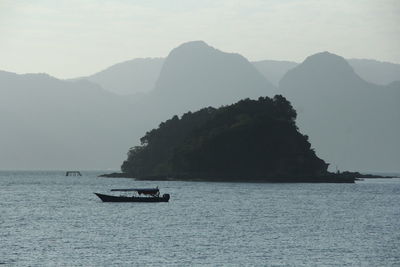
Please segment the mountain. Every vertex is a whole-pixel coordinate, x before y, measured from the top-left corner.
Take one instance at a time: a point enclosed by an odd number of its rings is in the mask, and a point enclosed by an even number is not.
[[[88,81],[92,79],[60,80],[45,74],[18,74],[0,71],[0,122],[3,130],[0,135],[0,169],[95,169],[116,168],[124,158],[128,148],[134,145],[147,129],[156,128],[159,122],[191,110],[197,110],[203,107],[229,105],[241,99],[275,95],[278,91],[257,69],[264,64],[253,64],[240,55],[222,52],[201,41],[196,41],[183,44],[172,50],[166,59],[144,59],[118,64],[96,75],[98,80]],[[373,171],[398,171],[400,145],[397,139],[399,133],[399,102],[400,82],[394,80],[388,85],[376,85],[363,80],[343,58],[327,53],[321,53],[309,57],[302,63],[289,70],[281,80],[279,91],[290,100],[298,112],[298,124],[302,132],[309,135],[318,155],[341,169]],[[122,96],[112,92],[129,93],[132,84],[132,94]],[[112,85],[101,84],[101,76]],[[147,87],[145,92],[133,93]],[[139,82],[142,75],[146,78]]]
[[[272,95],[275,89],[273,85],[265,79],[249,61],[239,54],[226,53],[216,49],[208,45],[202,41],[194,41],[183,44],[172,50],[166,59],[162,68],[154,90],[152,94],[154,102],[171,111],[168,115],[180,114],[189,110],[198,109],[207,106],[217,106],[230,104],[244,98],[257,98],[260,96]]]
[[[75,82],[59,80],[45,74],[29,74],[21,75],[0,71],[0,122],[2,129],[0,136],[0,169],[98,169],[115,168],[125,156],[127,146],[129,146],[135,131],[135,127],[140,127],[140,123],[133,124],[135,113],[130,104],[124,98],[105,91],[97,85],[84,80]]]
[[[400,64],[396,64],[387,62],[382,62],[374,60],[364,59],[348,59],[349,64],[351,65],[357,74],[365,80],[369,82],[381,85],[386,85],[392,82],[396,81],[400,81]]]
[[[80,78],[78,79],[85,79],[98,84],[108,91],[118,94],[123,95],[139,93],[151,91],[154,87],[164,61],[164,58],[138,58],[113,65],[104,70],[89,76]]]
[[[149,87],[152,80],[156,81],[155,89],[150,92],[123,96],[110,92],[118,87],[117,83],[112,82],[115,77],[127,77],[121,85],[130,83],[129,78],[131,70],[130,63],[118,65],[92,77],[94,82],[89,79],[60,80],[45,74],[28,74],[20,75],[8,72],[0,72],[0,123],[5,130],[0,134],[0,169],[98,169],[117,168],[125,157],[128,148],[132,146],[146,130],[156,127],[159,122],[176,114],[180,115],[187,111],[210,105],[228,105],[239,99],[249,97],[254,98],[271,94],[274,87],[241,55],[225,53],[210,47],[203,42],[191,42],[172,50],[166,61],[157,80],[155,76],[156,68],[162,64],[162,59],[138,60],[131,62],[135,66],[144,66],[145,62],[149,63],[153,77],[146,80]],[[116,87],[107,90],[102,88],[100,76],[107,77],[103,81],[108,81]]]
[[[374,60],[364,59],[347,59],[347,61],[354,70],[356,74],[360,76],[364,80],[373,83],[381,85],[386,85],[392,82],[396,81],[400,81],[400,64],[396,64],[387,62],[382,62]],[[298,63],[289,61],[261,60],[263,61],[258,61],[252,62],[255,67],[259,70],[259,72],[265,76],[267,80],[271,81],[275,86],[278,86],[280,80],[286,73],[288,71],[298,65]]]
[[[251,62],[257,69],[261,74],[263,74],[266,79],[274,84],[274,86],[278,87],[280,79],[285,75],[287,71],[293,68],[298,65],[298,63],[289,61],[283,61],[267,60],[264,60],[260,61]]]
[[[108,91],[121,95],[125,95],[149,92],[154,88],[161,71],[165,58],[138,58],[113,65],[104,70],[89,76],[73,79],[85,79],[98,84]],[[375,84],[385,85],[400,79],[400,65],[398,64],[365,59],[346,59],[354,70],[362,79]],[[280,80],[287,71],[298,65],[298,63],[290,61],[262,60],[260,61],[251,62],[264,77],[277,88]]]
[[[397,138],[400,134],[400,88],[395,83],[390,86],[376,85],[365,81],[357,75],[353,69],[344,58],[327,52],[323,52],[310,56],[302,63],[286,73],[280,82],[280,92],[291,101],[298,113],[298,124],[302,132],[308,135],[319,156],[329,162],[334,169],[336,165],[341,169],[366,171],[371,170],[397,170],[400,165],[400,143]]]

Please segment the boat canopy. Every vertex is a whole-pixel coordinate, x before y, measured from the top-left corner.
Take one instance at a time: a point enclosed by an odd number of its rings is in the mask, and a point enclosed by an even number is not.
[[[111,189],[111,191],[118,191],[123,192],[136,191],[139,195],[141,194],[145,194],[154,195],[160,192],[158,188],[132,188],[130,189]]]

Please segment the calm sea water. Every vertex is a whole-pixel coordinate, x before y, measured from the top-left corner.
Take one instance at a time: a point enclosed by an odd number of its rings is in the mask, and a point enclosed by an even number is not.
[[[353,184],[269,184],[245,183],[171,182],[148,182],[125,179],[97,178],[97,172],[83,172],[83,177],[65,177],[63,172],[0,172],[0,263],[12,266],[189,266],[197,265],[207,266],[400,266],[400,179],[374,179]],[[162,193],[171,193],[170,203],[102,203],[92,192],[104,192],[115,187],[148,187],[159,186]]]

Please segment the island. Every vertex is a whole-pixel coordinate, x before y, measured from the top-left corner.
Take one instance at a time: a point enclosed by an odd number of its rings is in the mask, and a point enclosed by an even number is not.
[[[261,97],[257,100],[245,99],[231,105],[223,106],[219,108],[207,107],[195,112],[189,112],[179,117],[175,116],[159,125],[159,127],[148,132],[140,139],[141,145],[130,148],[127,158],[121,166],[122,173],[115,173],[102,176],[111,177],[132,177],[142,180],[228,181],[247,182],[317,182],[354,183],[357,172],[332,173],[328,171],[328,163],[318,157],[312,148],[307,136],[300,133],[296,123],[297,114],[289,101],[281,95],[277,95],[272,98],[266,97]]]

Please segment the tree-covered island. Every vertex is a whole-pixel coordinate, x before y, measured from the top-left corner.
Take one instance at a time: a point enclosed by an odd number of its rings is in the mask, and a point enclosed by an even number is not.
[[[273,182],[354,182],[355,178],[354,173],[336,174],[328,172],[328,164],[316,156],[306,135],[300,133],[295,123],[296,113],[289,101],[279,94],[272,98],[266,97],[261,97],[257,100],[245,99],[231,105],[218,108],[204,108],[196,112],[188,112],[180,118],[176,116],[160,124],[158,128],[147,132],[140,140],[142,145],[130,148],[127,160],[122,163],[122,173],[113,176],[134,177],[138,179],[175,180]]]

